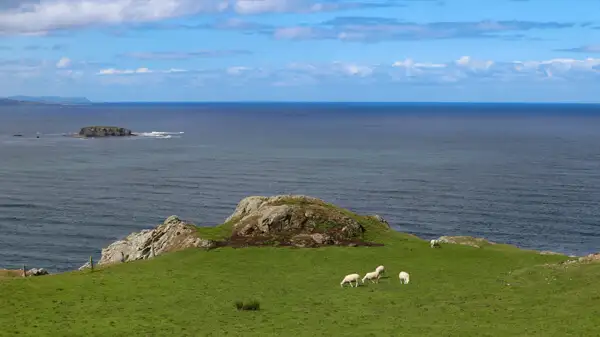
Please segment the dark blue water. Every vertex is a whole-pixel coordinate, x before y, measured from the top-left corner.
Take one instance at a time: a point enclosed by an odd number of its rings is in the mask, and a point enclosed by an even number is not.
[[[295,193],[315,196],[359,212],[381,214],[397,229],[428,238],[443,235],[473,235],[535,249],[580,255],[600,251],[600,106],[577,105],[417,104],[116,104],[85,107],[0,107],[0,268],[17,268],[24,264],[58,270],[77,268],[91,255],[98,257],[101,248],[133,231],[154,227],[172,213],[201,225],[216,225],[224,220],[244,196]],[[81,140],[60,136],[93,124],[119,125],[147,135],[128,139]],[[18,132],[25,137],[12,137]]]

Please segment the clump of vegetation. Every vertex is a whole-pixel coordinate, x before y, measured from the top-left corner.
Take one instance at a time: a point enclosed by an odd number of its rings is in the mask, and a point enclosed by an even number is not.
[[[246,302],[242,301],[237,301],[235,302],[235,306],[238,311],[256,311],[260,310],[260,305],[259,301],[254,300]]]

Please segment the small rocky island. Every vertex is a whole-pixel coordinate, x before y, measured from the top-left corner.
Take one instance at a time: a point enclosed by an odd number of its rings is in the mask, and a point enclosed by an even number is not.
[[[112,126],[89,126],[87,127],[83,127],[75,137],[89,138],[110,137],[124,137],[135,136],[131,130],[125,128]]]

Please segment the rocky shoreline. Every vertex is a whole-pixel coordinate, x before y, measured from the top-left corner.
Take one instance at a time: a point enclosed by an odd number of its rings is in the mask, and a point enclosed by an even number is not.
[[[198,227],[174,215],[169,217],[161,224],[154,228],[132,233],[102,249],[100,260],[93,265],[101,266],[132,261],[149,259],[167,253],[190,248],[211,249],[228,246],[235,248],[254,246],[265,246],[307,248],[313,248],[327,246],[383,246],[383,244],[366,240],[369,230],[386,231],[392,230],[386,220],[378,215],[362,216],[337,207],[313,197],[298,195],[280,195],[271,197],[253,196],[241,200],[232,215],[227,218],[224,224],[216,227]],[[442,243],[464,245],[480,248],[497,243],[481,238],[465,236],[443,236],[437,239]],[[600,261],[600,253],[580,257],[572,256],[566,263],[589,262]],[[48,275],[46,270],[32,269],[26,274],[30,276]],[[542,255],[567,255],[554,252],[540,251]],[[90,268],[90,262],[86,262],[79,270]],[[209,231],[221,231],[217,236]],[[17,272],[23,274],[21,270],[5,272]]]

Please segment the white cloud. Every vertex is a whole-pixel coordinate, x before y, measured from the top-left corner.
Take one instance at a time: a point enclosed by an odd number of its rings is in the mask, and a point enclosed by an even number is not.
[[[518,61],[514,62],[516,67],[523,68],[537,68],[543,66],[547,66],[555,68],[561,70],[565,71],[572,70],[583,70],[592,71],[596,66],[600,65],[600,58],[589,58],[581,60],[575,59],[564,58],[560,59],[554,59],[543,61],[528,61],[522,62]]]
[[[0,32],[9,33],[38,34],[53,30],[76,27],[83,27],[98,24],[117,24],[127,22],[149,22],[202,12],[215,12],[225,10],[228,6],[228,1],[208,0],[41,0],[36,3],[25,4],[18,8],[0,11]]]
[[[103,69],[98,72],[97,75],[118,75],[133,74],[137,74],[148,73],[151,71],[147,68],[140,68],[133,70],[122,70],[111,68],[107,69]]]
[[[71,65],[71,61],[69,58],[65,57],[63,57],[56,63],[56,67],[59,68],[67,68]]]
[[[475,60],[469,56],[464,56],[455,61],[457,65],[468,68],[472,70],[486,70],[490,68],[494,63],[494,62],[490,60],[484,61],[479,60]]]
[[[279,28],[275,30],[273,36],[277,39],[307,39],[312,38],[315,34],[315,30],[310,27],[282,27],[284,28]]]
[[[251,70],[252,69],[248,67],[238,66],[233,66],[235,67],[230,67],[226,69],[226,73],[230,75],[239,75]]]
[[[257,14],[270,12],[271,13],[298,12],[306,13],[330,11],[350,7],[357,6],[357,3],[345,2],[340,2],[336,3],[330,2],[316,2],[309,0],[238,0],[233,2],[233,7],[236,12],[240,14]]]
[[[300,1],[265,0],[240,0],[236,1],[234,7],[236,12],[244,14],[254,14],[268,12],[282,12],[289,11],[295,5]]]
[[[231,85],[244,86],[265,85],[288,86],[308,86],[317,84],[334,85],[361,85],[390,83],[424,85],[459,85],[473,83],[522,83],[553,82],[572,83],[576,86],[600,81],[600,58],[503,61],[480,60],[469,56],[465,56],[455,60],[449,60],[445,62],[407,59],[381,64],[339,61],[322,63],[293,63],[285,65],[260,67],[238,65],[220,68],[206,69],[154,68],[142,65],[132,68],[123,68],[100,63],[77,61],[65,57],[58,61],[30,60],[26,59],[0,60],[0,78],[31,78],[38,77],[48,79],[61,77],[81,81],[100,81],[97,83],[137,83],[171,81],[173,85],[180,86],[192,85],[193,81],[208,85]],[[116,78],[135,78],[136,80],[120,79]]]
[[[362,4],[345,1],[320,3],[313,0],[36,0],[25,0],[20,2],[20,6],[10,6],[3,8],[0,4],[0,34],[42,35],[54,30],[101,25],[112,25],[124,23],[138,23],[151,22],[203,13],[215,13],[228,11],[247,15],[273,12],[277,13],[290,12],[319,12],[356,7]]]
[[[84,74],[82,71],[76,71],[68,69],[69,70],[65,70],[57,71],[57,74],[61,77],[72,79],[76,79],[80,78],[85,75]]]
[[[301,73],[325,80],[353,76],[361,78],[369,78],[379,81],[385,81],[415,83],[455,83],[463,81],[510,81],[545,80],[549,79],[558,80],[600,80],[600,59],[589,58],[584,60],[570,59],[559,59],[536,61],[495,62],[490,60],[480,60],[467,56],[463,56],[457,60],[445,62],[417,62],[411,59],[400,60],[387,65],[376,65],[333,62],[329,64],[293,64],[279,72],[283,74],[290,71],[296,74]]]
[[[248,85],[252,81],[268,81],[272,84],[280,86],[297,85],[308,85],[314,83],[383,83],[387,82],[433,84],[448,84],[475,81],[517,82],[543,80],[569,80],[576,81],[589,79],[600,80],[600,59],[561,59],[534,61],[494,62],[490,60],[479,60],[465,55],[457,60],[445,62],[419,62],[409,59],[383,64],[363,64],[351,62],[308,63],[293,63],[279,67],[257,68],[242,66],[233,66],[222,69],[200,70],[169,69],[165,70],[150,69],[143,67],[135,69],[121,69],[109,68],[100,70],[96,75],[133,75],[182,73],[187,76],[209,76],[213,82],[215,80],[239,84],[241,80]]]
[[[116,69],[114,68],[102,69],[95,74],[98,75],[124,75],[143,74],[147,74],[158,73],[163,74],[176,73],[180,73],[187,72],[187,70],[181,69],[172,68],[167,70],[152,70],[145,67],[134,69]]]
[[[403,61],[397,61],[392,64],[393,67],[417,68],[443,68],[447,67],[447,65],[442,63],[417,63],[412,60],[412,59],[408,58]]]
[[[372,67],[350,63],[351,64],[337,62],[333,64],[338,67],[339,71],[340,69],[342,73],[353,76],[367,77],[373,74],[374,69]]]

